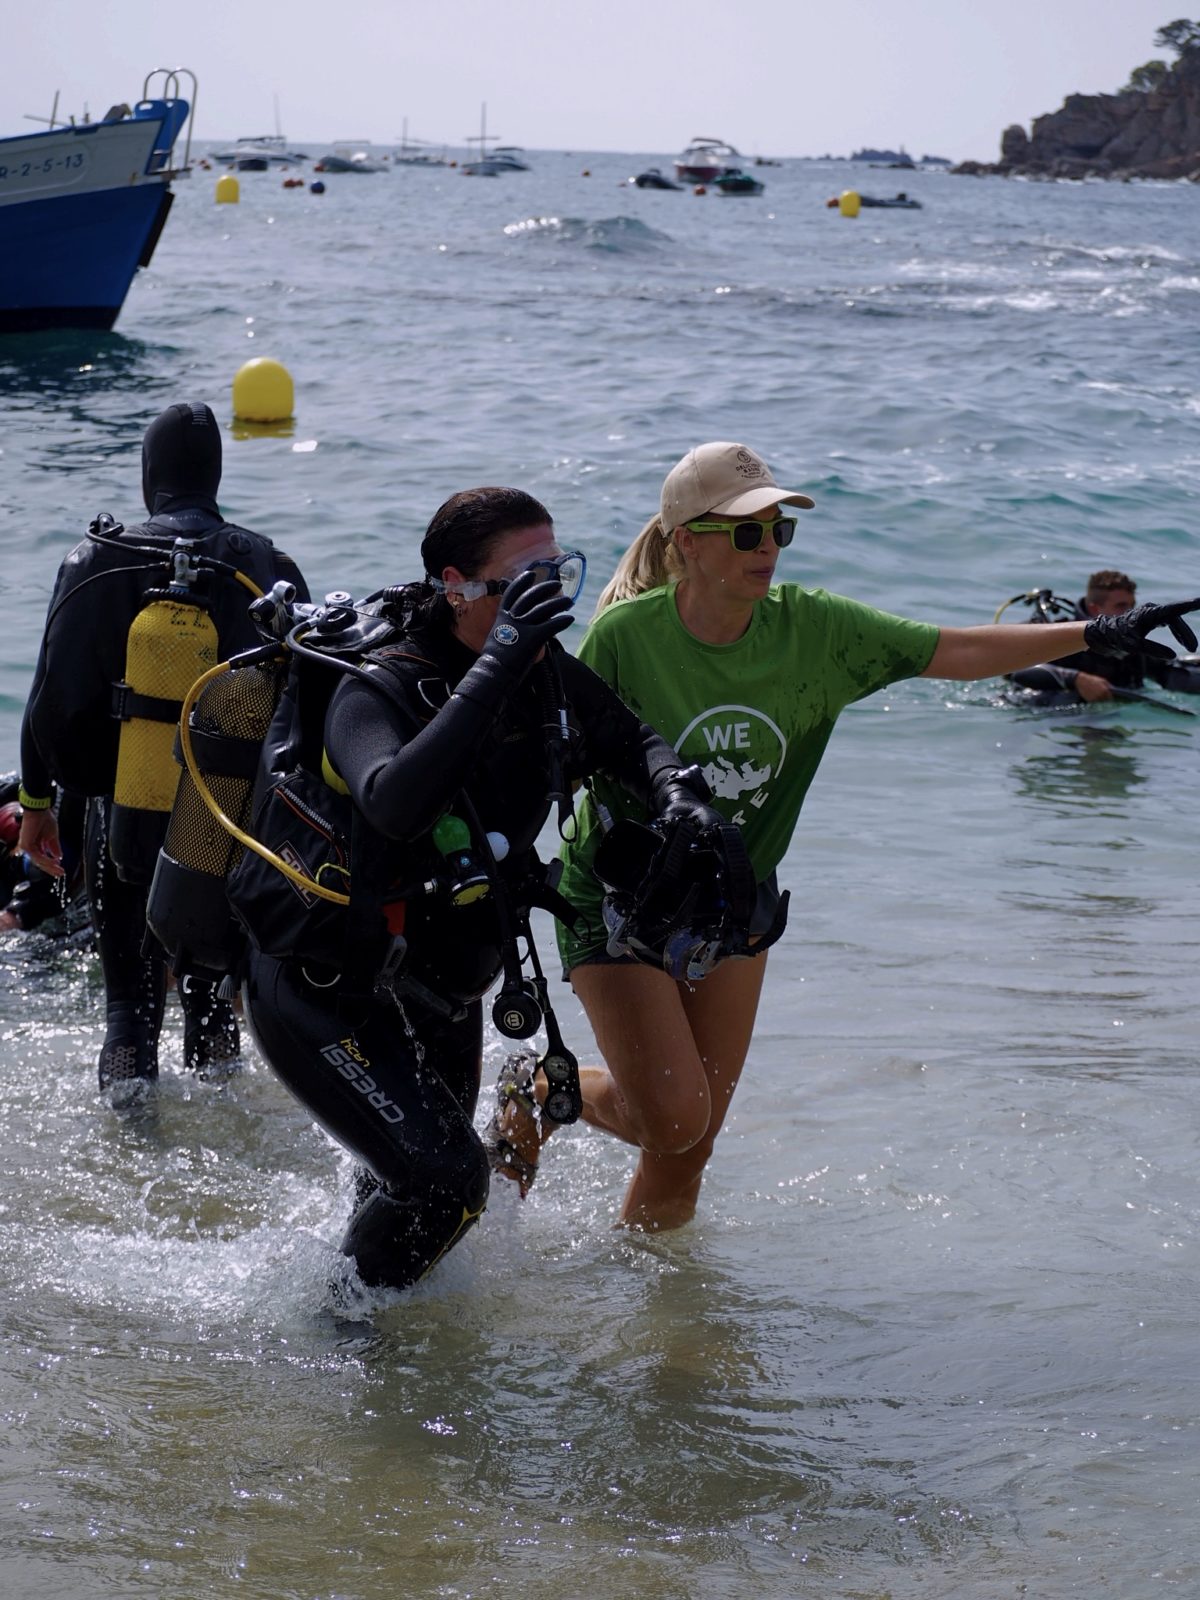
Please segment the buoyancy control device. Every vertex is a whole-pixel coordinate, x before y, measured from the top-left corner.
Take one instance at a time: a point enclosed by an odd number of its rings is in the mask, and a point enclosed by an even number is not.
[[[346,593],[330,594],[322,606],[296,604],[287,584],[279,584],[250,610],[265,643],[207,671],[186,694],[176,754],[184,768],[148,899],[148,925],[179,973],[220,979],[223,992],[231,993],[245,954],[247,933],[262,953],[317,965],[344,965],[363,925],[379,930],[366,982],[376,995],[400,1002],[413,998],[439,1015],[460,1015],[462,1006],[433,993],[405,970],[404,908],[415,896],[438,895],[454,906],[470,905],[484,893],[493,894],[502,931],[503,980],[492,1014],[501,1033],[525,1039],[545,1025],[549,1044],[542,1063],[552,1086],[551,1120],[574,1121],[582,1109],[577,1063],[562,1041],[528,925],[528,911],[510,905],[497,868],[505,842],[485,832],[464,795],[461,817],[444,815],[431,831],[429,878],[381,890],[369,870],[369,841],[348,798],[318,774],[325,710],[341,673],[360,675],[378,692],[391,695],[386,675],[367,673],[359,663],[372,652],[383,650],[401,631],[388,591],[355,604]],[[570,910],[549,884],[530,884],[527,902],[570,916]],[[522,944],[535,976],[522,978]]]
[[[297,874],[302,903],[348,904],[348,895],[327,885],[304,886],[305,863],[290,850],[280,859],[249,832],[264,748],[290,678],[307,668],[304,634],[320,638],[322,664],[337,665],[340,656],[354,659],[393,635],[395,625],[379,616],[361,620],[342,593],[329,596],[324,606],[296,605],[294,586],[282,581],[250,608],[264,645],[240,654],[198,678],[185,697],[174,758],[183,769],[148,900],[148,927],[166,950],[177,973],[197,973],[210,979],[230,974],[238,965],[246,936],[230,905],[228,887],[247,849],[261,852],[279,874]],[[301,729],[299,710],[291,719],[297,741],[310,730],[319,738],[320,721],[336,678],[327,672],[322,694],[305,694],[304,719],[312,730]],[[278,758],[291,767],[299,758],[299,749],[282,753]],[[297,684],[289,690],[295,702]]]

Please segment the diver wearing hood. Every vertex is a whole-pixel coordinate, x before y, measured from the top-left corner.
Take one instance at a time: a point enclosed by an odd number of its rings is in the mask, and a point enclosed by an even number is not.
[[[223,658],[259,642],[247,610],[254,595],[283,578],[307,599],[307,589],[296,564],[265,537],[224,521],[217,503],[222,467],[221,429],[208,405],[192,402],[171,404],[147,427],[142,446],[142,483],[147,519],[127,528],[102,515],[63,561],[55,583],[21,731],[21,848],[41,869],[61,872],[61,850],[54,811],[55,787],[88,799],[86,833],[87,882],[105,981],[107,1029],[99,1060],[99,1084],[154,1079],[167,980],[162,955],[143,956],[148,875],[170,811],[130,809],[138,849],[125,862],[110,849],[121,757],[130,781],[173,785],[177,772],[167,771],[178,694],[130,682],[134,632],[142,627],[141,661],[153,671],[183,635],[198,642],[197,663],[215,654]],[[206,984],[181,981],[187,1065],[199,1069],[236,1056],[239,1040],[232,1011]],[[156,638],[143,625],[156,601],[173,631]],[[159,772],[149,772],[148,744],[125,737],[130,728],[151,731]],[[191,665],[187,656],[175,661],[176,682],[187,680]]]

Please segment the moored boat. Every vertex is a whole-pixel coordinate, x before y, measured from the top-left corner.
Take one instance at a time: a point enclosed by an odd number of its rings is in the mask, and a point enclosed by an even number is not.
[[[100,122],[60,123],[52,113],[47,130],[0,140],[0,332],[10,332],[62,327],[109,329],[114,325],[138,266],[148,266],[173,200],[169,181],[187,170],[188,148],[180,168],[170,166],[174,147],[186,124],[190,149],[190,103],[179,95],[179,74],[191,78],[194,103],[196,78],[184,69],[149,74],[136,106],[114,105]],[[163,78],[160,97],[147,98],[152,81]]]
[[[496,177],[506,173],[531,170],[521,158],[524,154],[522,147],[498,144],[494,150],[489,151],[488,144],[495,144],[497,136],[487,134],[486,121],[486,101],[481,105],[481,131],[479,135],[468,136],[467,144],[478,146],[478,155],[464,162],[459,169],[461,175],[491,177]]]
[[[714,186],[722,195],[758,195],[763,193],[765,186],[763,182],[740,170],[735,169],[724,172],[712,180]]]
[[[733,145],[719,139],[696,136],[674,163],[676,176],[682,183],[709,183],[728,171],[741,171],[743,158]]]
[[[291,168],[302,164],[309,159],[306,153],[291,149],[282,135],[267,135],[237,139],[232,146],[210,154],[210,160],[244,171],[265,171],[272,167]]]
[[[485,158],[498,166],[501,171],[515,172],[532,170],[524,159],[525,152],[522,147],[514,146],[497,145]]]
[[[922,209],[921,202],[910,197],[904,192],[900,192],[892,197],[877,197],[864,194],[860,194],[860,203],[863,208],[915,209]]]
[[[680,190],[681,186],[665,176],[659,168],[654,167],[646,169],[629,180],[639,188],[647,188],[661,190]]]
[[[372,174],[390,170],[389,164],[385,159],[375,156],[365,149],[353,149],[348,144],[334,147],[331,152],[322,156],[313,169],[318,172]]]

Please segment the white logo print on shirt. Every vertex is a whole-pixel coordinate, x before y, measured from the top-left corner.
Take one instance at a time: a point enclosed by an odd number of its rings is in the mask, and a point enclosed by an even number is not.
[[[730,819],[742,826],[747,822],[746,805],[759,811],[769,798],[769,783],[783,768],[788,743],[778,725],[761,711],[743,705],[723,705],[707,709],[691,721],[674,742],[681,754],[698,762],[715,798],[738,802],[747,797]]]

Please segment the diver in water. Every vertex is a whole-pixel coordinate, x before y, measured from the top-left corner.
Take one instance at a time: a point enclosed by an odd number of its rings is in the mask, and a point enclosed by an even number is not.
[[[1200,661],[1193,658],[1160,659],[1135,652],[1118,659],[1087,649],[1053,662],[1045,662],[1008,674],[1008,681],[1028,693],[1024,703],[1055,706],[1112,701],[1123,690],[1142,691],[1148,679],[1161,688],[1200,695]],[[1124,616],[1136,606],[1136,582],[1124,572],[1106,568],[1090,575],[1085,594],[1072,607],[1048,594],[1031,620],[1041,622],[1062,616],[1083,620]],[[1039,594],[1020,597],[1036,603]]]
[[[143,954],[148,881],[165,828],[176,774],[169,731],[179,716],[178,684],[198,675],[205,665],[259,642],[247,613],[251,599],[282,578],[307,595],[298,567],[265,537],[225,522],[216,503],[222,468],[221,431],[209,406],[197,402],[170,405],[149,425],[142,444],[142,486],[148,519],[127,529],[102,516],[63,561],[54,588],[21,732],[20,847],[36,868],[55,876],[63,872],[63,852],[54,807],[56,784],[68,796],[87,797],[84,866],[105,983],[107,1028],[98,1063],[99,1085],[156,1079],[167,975],[161,953]],[[185,1023],[185,1062],[194,1069],[211,1067],[236,1057],[240,1042],[232,1011],[208,983],[180,984]],[[153,626],[160,615],[149,608],[158,596],[167,631],[146,634],[139,660],[149,663],[149,678],[130,683],[135,626]],[[138,796],[166,785],[167,801],[139,808]]]
[[[722,820],[708,804],[706,785],[594,673],[561,650],[555,637],[569,626],[586,565],[581,555],[562,552],[545,506],[516,488],[483,487],[457,493],[436,512],[421,543],[425,582],[389,592],[398,626],[391,642],[370,652],[333,692],[306,758],[311,780],[302,795],[291,790],[280,812],[301,827],[346,806],[341,830],[349,842],[349,912],[324,952],[301,934],[298,893],[281,878],[293,955],[252,950],[243,996],[256,1041],[279,1077],[360,1164],[355,1207],[342,1246],[367,1284],[412,1285],[457,1241],[485,1209],[490,1154],[471,1124],[482,1074],[482,995],[504,973],[493,1015],[500,1032],[526,1039],[544,1010],[550,1050],[561,1068],[563,1051],[542,981],[523,980],[515,941],[531,946],[527,917],[532,904],[554,907],[557,898],[533,847],[556,798],[566,827],[572,787],[601,771],[663,825],[701,832]],[[296,738],[297,710],[286,691],[263,749],[267,765]],[[263,841],[274,788],[260,777],[253,833]],[[336,881],[345,879],[344,851],[329,868]]]

